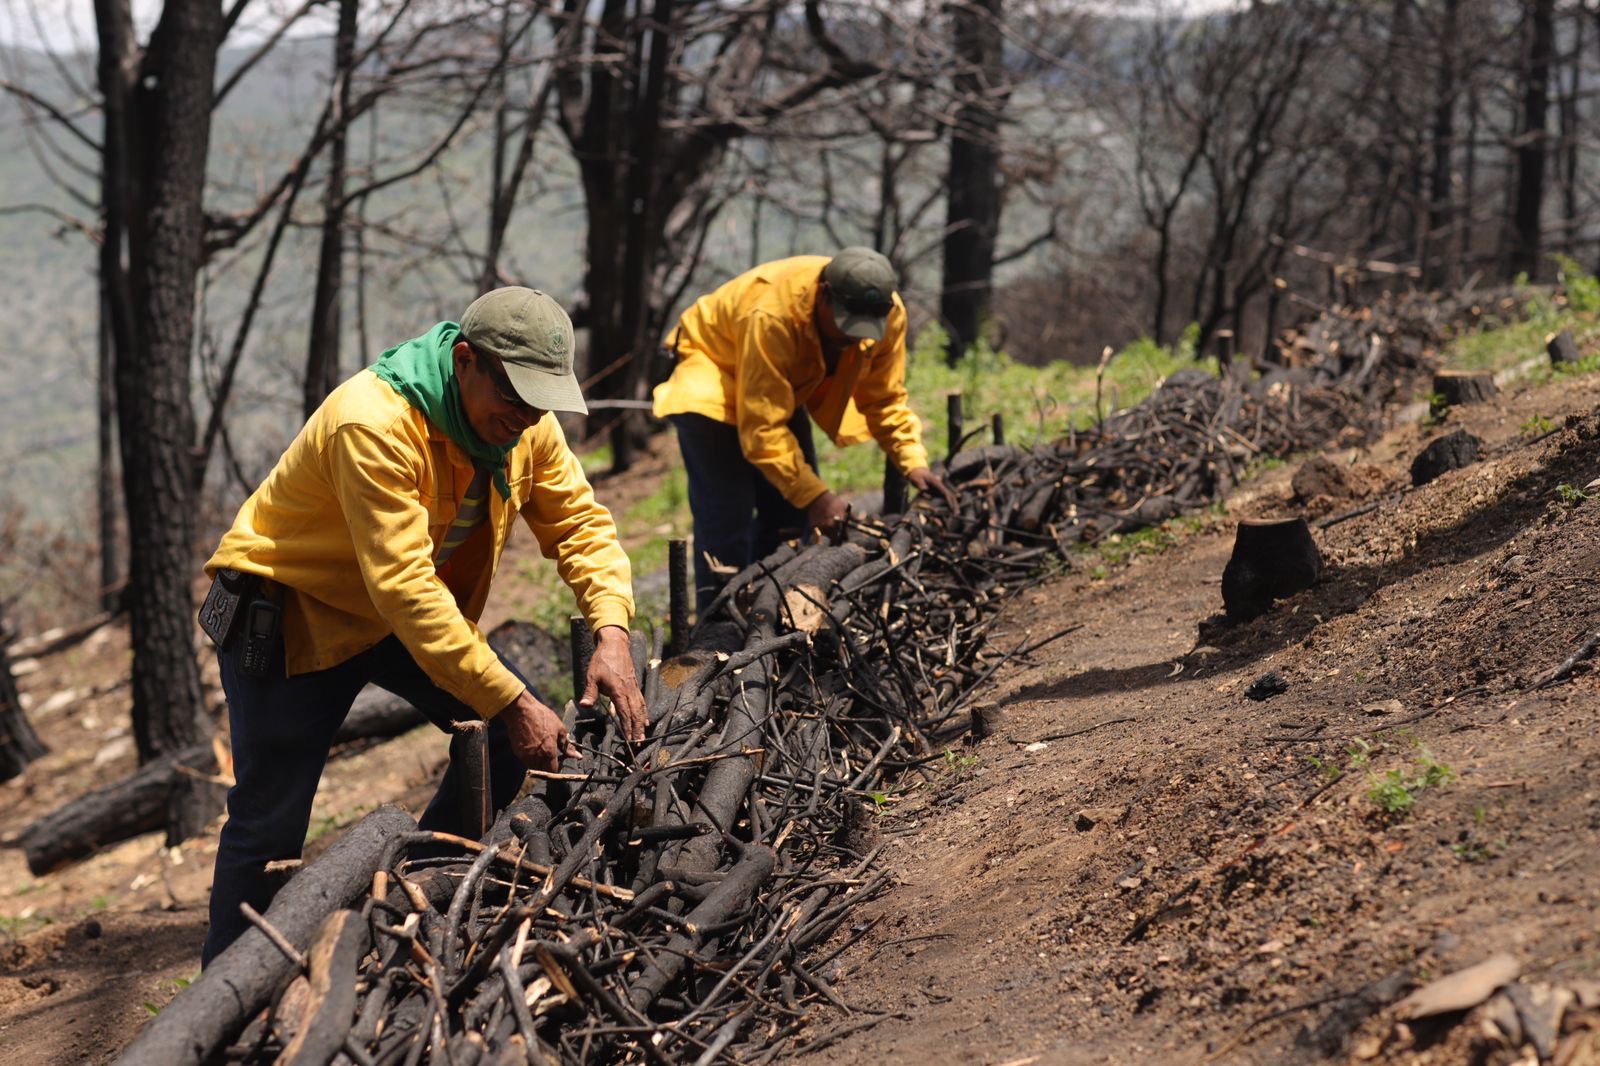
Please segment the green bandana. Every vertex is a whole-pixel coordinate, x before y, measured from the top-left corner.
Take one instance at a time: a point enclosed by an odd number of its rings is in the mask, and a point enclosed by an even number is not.
[[[487,468],[502,499],[509,499],[510,493],[505,471],[508,456],[514,445],[498,446],[484,442],[471,427],[461,402],[460,389],[454,374],[453,347],[460,335],[460,326],[455,322],[443,321],[424,334],[383,352],[372,369],[462,449],[476,464]]]

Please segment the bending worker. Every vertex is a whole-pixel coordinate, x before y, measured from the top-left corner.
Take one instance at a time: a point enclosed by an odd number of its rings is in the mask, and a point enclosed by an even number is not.
[[[563,755],[576,753],[560,717],[538,699],[515,669],[498,657],[476,625],[516,516],[521,513],[596,633],[596,649],[580,705],[593,706],[598,692],[611,696],[629,739],[643,740],[645,713],[626,636],[633,609],[629,564],[608,511],[598,503],[552,412],[587,410],[572,369],[573,333],[569,317],[549,295],[511,286],[478,297],[457,323],[445,322],[391,350],[329,394],[249,500],[205,567],[214,580],[200,622],[216,643],[229,714],[235,775],[216,861],[204,965],[247,929],[240,902],[264,911],[274,890],[264,871],[268,861],[299,857],[330,743],[361,688],[370,681],[413,703],[431,722],[448,731],[455,720],[489,719],[491,803],[499,810],[515,798],[529,768],[555,770]],[[451,768],[419,823],[424,829],[457,830],[456,774]]]
[[[841,447],[873,438],[919,491],[939,490],[955,505],[948,487],[930,470],[918,420],[909,407],[905,385],[907,317],[890,261],[871,248],[849,247],[832,256],[796,256],[757,266],[697,300],[682,316],[667,345],[675,354],[674,372],[654,392],[653,414],[673,421],[686,468],[693,524],[697,602],[702,611],[714,597],[720,582],[711,560],[735,571],[768,554],[787,536],[835,532],[847,511],[844,502],[819,478],[811,427],[812,419]]]

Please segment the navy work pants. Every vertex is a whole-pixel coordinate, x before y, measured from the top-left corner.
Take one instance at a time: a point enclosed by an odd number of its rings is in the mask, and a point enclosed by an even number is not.
[[[227,797],[228,818],[221,831],[210,903],[210,926],[202,952],[203,967],[250,927],[239,911],[241,901],[264,913],[272,898],[273,884],[264,871],[270,861],[300,858],[316,790],[335,734],[363,686],[370,682],[414,704],[432,723],[449,732],[452,722],[478,719],[476,712],[433,684],[394,635],[334,667],[286,678],[282,640],[277,641],[265,678],[248,677],[239,670],[239,640],[217,654],[228,705],[235,781]],[[497,811],[514,799],[525,778],[525,768],[511,751],[503,722],[497,716],[489,727],[491,801]],[[419,823],[423,829],[458,833],[457,773],[451,765]]]
[[[724,579],[712,572],[706,557],[708,553],[721,563],[739,570],[770,553],[785,539],[805,534],[805,513],[787,502],[778,490],[744,457],[735,427],[698,414],[672,414],[687,475],[689,502],[692,514],[697,609],[703,612],[717,594]],[[810,420],[804,408],[798,408],[788,424],[807,462],[815,469],[817,462]]]

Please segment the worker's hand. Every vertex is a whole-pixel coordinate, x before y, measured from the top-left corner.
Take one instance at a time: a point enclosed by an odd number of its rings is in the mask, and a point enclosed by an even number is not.
[[[581,754],[570,738],[560,717],[534,697],[530,690],[524,689],[520,696],[500,712],[505,721],[512,751],[524,765],[531,769],[545,771],[556,771],[563,757],[574,757]]]
[[[922,492],[938,491],[954,513],[960,509],[956,493],[937,475],[927,467],[912,470],[906,476],[907,482]]]
[[[842,532],[842,524],[848,513],[849,508],[840,497],[830,491],[826,490],[806,507],[806,520],[808,530],[814,530],[822,537],[832,539]]]
[[[578,702],[585,709],[592,708],[601,693],[610,698],[626,740],[635,743],[643,742],[648,721],[647,708],[636,679],[628,631],[619,625],[602,626],[596,633],[596,648],[591,660],[584,691]]]

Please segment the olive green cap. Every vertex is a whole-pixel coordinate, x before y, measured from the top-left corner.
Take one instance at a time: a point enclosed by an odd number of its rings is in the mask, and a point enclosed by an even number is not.
[[[838,252],[823,269],[821,278],[829,286],[829,299],[835,321],[843,333],[850,338],[880,340],[884,334],[887,318],[893,307],[893,297],[898,285],[896,272],[886,257],[871,248],[853,245]]]
[[[542,410],[587,413],[588,409],[574,373],[574,330],[569,317],[556,300],[541,291],[517,285],[495,289],[478,297],[461,316],[461,336],[476,350],[489,353],[499,358],[514,389],[524,402]]]

